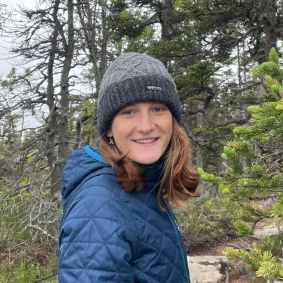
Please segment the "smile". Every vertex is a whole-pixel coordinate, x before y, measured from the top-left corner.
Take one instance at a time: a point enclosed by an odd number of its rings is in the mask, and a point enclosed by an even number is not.
[[[151,138],[149,139],[144,139],[134,140],[134,142],[142,144],[146,144],[154,142],[158,139],[156,138]]]

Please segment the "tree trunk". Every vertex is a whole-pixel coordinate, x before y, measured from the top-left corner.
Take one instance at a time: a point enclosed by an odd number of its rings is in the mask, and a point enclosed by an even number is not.
[[[197,114],[197,128],[201,128],[203,125],[203,114],[202,110],[204,109],[204,102],[199,102],[198,106],[198,110],[200,110]],[[197,147],[196,162],[196,166],[202,168],[203,166],[203,157],[200,148],[200,146]],[[199,145],[202,143],[202,139],[201,135],[198,139],[198,143]]]
[[[171,39],[172,37],[172,19],[171,21],[172,16],[174,13],[174,8],[173,4],[171,0],[163,0],[161,4],[160,5],[160,15],[161,33],[162,40],[166,41]]]
[[[264,19],[263,21],[264,25],[263,27],[265,35],[265,44],[264,57],[265,55],[264,61],[268,61],[269,53],[272,47],[276,47],[276,44],[278,39],[278,35],[276,30],[278,23],[278,19],[276,5],[277,0],[267,0],[266,3],[264,10]]]
[[[59,140],[58,147],[58,157],[60,172],[63,172],[63,167],[66,161],[69,156],[68,145],[68,120],[70,99],[69,88],[69,79],[71,67],[74,51],[74,24],[73,13],[74,7],[73,0],[68,0],[68,25],[67,23],[68,29],[68,36],[67,40],[63,40],[66,42],[65,49],[66,57],[65,55],[63,68],[61,76],[61,91],[60,93],[61,97],[60,102],[61,106],[60,110],[59,131],[58,136]]]
[[[51,171],[51,193],[53,196],[55,192],[59,190],[61,177],[61,173],[58,167],[55,163],[56,159],[57,159],[55,151],[55,137],[57,125],[57,119],[58,119],[56,106],[54,96],[54,64],[58,39],[59,31],[59,24],[57,20],[57,16],[60,4],[60,0],[56,0],[54,4],[53,9],[52,17],[54,20],[54,28],[51,37],[51,46],[47,71],[47,88],[46,95],[47,103],[49,110],[49,116],[47,120],[46,133],[46,140],[45,144],[47,160]]]

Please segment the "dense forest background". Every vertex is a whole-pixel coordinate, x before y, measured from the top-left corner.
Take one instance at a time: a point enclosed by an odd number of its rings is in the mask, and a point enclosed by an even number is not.
[[[282,161],[282,96],[281,87],[283,75],[280,43],[283,38],[282,0],[152,0],[113,0],[38,0],[32,10],[19,5],[15,10],[10,10],[0,1],[0,37],[10,43],[7,58],[14,66],[7,76],[0,77],[0,251],[5,262],[5,274],[1,282],[29,282],[56,272],[56,249],[57,233],[61,215],[61,173],[66,161],[73,150],[86,144],[95,145],[98,138],[96,127],[96,100],[102,78],[107,67],[120,53],[132,51],[146,53],[161,60],[174,78],[183,107],[183,119],[182,126],[192,141],[193,166],[200,169],[203,181],[199,189],[203,196],[190,206],[194,213],[180,212],[180,220],[193,234],[194,216],[198,218],[197,225],[209,226],[212,220],[205,217],[202,223],[199,216],[219,218],[210,236],[216,237],[223,232],[223,223],[235,223],[235,214],[230,211],[230,220],[219,217],[242,202],[238,209],[238,218],[245,214],[250,218],[240,219],[236,226],[242,234],[252,233],[252,226],[262,217],[281,217],[281,198],[283,180]],[[276,194],[277,205],[267,213],[242,203],[257,194]],[[269,276],[280,279],[282,270]],[[28,265],[31,274],[23,274]],[[201,212],[195,212],[201,207],[207,208]],[[256,124],[267,120],[264,125]],[[254,268],[258,271],[259,262]],[[48,262],[49,268],[43,268]],[[229,205],[232,200],[236,205]]]

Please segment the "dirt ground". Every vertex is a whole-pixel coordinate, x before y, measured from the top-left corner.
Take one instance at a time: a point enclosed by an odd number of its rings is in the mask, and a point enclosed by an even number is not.
[[[222,227],[224,231],[223,236],[219,237],[213,238],[204,237],[205,241],[198,239],[194,238],[190,235],[184,235],[184,240],[186,247],[188,256],[209,256],[207,255],[216,256],[223,256],[222,252],[225,248],[229,246],[238,249],[246,249],[250,247],[259,240],[252,236],[239,237],[235,229],[234,229],[226,223],[222,223]],[[229,281],[224,281],[231,283],[259,283],[264,282],[257,277],[253,274],[248,271],[247,268],[239,263],[239,266],[244,269],[246,275],[241,275],[236,270],[232,270],[229,274]],[[263,209],[268,209],[272,207],[276,200],[275,195],[271,195],[265,198],[254,199],[250,202],[257,205]]]
[[[200,243],[192,248],[188,248],[188,255],[191,256],[201,256],[201,255],[205,256],[209,255],[212,256],[223,256],[222,251],[228,246],[239,249],[245,249],[253,245],[256,241],[255,237],[249,236],[238,238],[235,233],[231,233],[231,234],[221,238],[211,240],[210,242]],[[241,268],[245,270],[246,274],[242,275],[234,269],[229,272],[229,281],[225,282],[234,283],[259,283],[259,278],[251,274],[244,266],[239,264]]]

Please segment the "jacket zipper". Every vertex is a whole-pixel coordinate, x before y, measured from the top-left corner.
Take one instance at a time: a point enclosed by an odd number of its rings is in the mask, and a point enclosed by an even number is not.
[[[186,266],[186,261],[184,257],[184,253],[181,246],[179,231],[177,227],[176,223],[172,217],[169,211],[167,209],[167,213],[172,224],[178,241],[179,247],[182,257],[185,269],[187,282],[190,283],[189,275],[188,270],[188,266]]]

